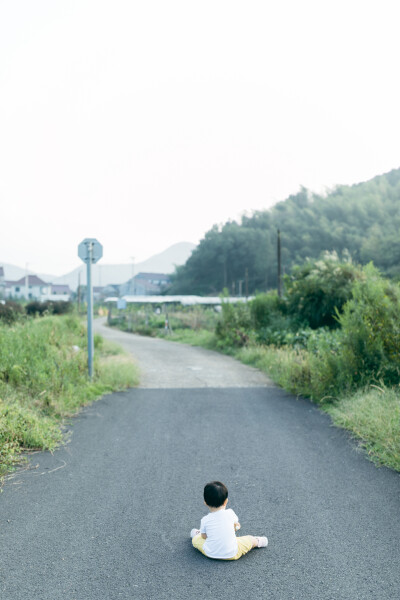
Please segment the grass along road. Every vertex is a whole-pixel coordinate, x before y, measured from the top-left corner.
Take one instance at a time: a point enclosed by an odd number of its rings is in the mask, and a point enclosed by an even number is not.
[[[63,440],[63,423],[83,406],[107,393],[138,385],[138,370],[131,356],[123,352],[121,348],[96,336],[95,343],[94,377],[91,381],[87,376],[86,328],[77,318],[70,316],[49,316],[20,321],[10,326],[0,324],[0,478],[6,474],[20,458],[23,450],[43,449],[52,450]]]

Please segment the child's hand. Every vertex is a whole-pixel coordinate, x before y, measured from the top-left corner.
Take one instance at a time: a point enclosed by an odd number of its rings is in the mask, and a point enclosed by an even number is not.
[[[234,526],[235,532],[237,531],[241,528],[240,523],[235,523]]]

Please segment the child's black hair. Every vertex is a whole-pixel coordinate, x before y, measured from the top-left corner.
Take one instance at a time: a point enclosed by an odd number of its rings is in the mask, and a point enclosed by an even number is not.
[[[204,490],[204,497],[205,503],[209,506],[214,508],[218,508],[223,505],[225,501],[228,497],[228,491],[225,485],[218,481],[214,481],[205,485]]]

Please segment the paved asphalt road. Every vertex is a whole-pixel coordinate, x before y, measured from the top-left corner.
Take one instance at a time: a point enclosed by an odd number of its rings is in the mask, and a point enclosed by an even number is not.
[[[254,598],[285,600],[397,600],[400,596],[400,476],[370,463],[341,430],[331,427],[329,419],[305,400],[299,400],[261,380],[261,385],[239,386],[236,377],[241,365],[212,354],[213,361],[235,382],[233,387],[208,387],[205,373],[202,385],[196,388],[177,379],[174,387],[149,386],[106,396],[73,420],[71,442],[53,454],[41,453],[32,456],[31,469],[21,472],[4,486],[0,499],[0,600],[81,600],[154,599],[167,600]],[[270,547],[253,551],[236,562],[210,561],[192,548],[188,533],[206,512],[201,498],[204,482],[219,478],[229,486],[229,504],[239,516],[243,533],[268,535]],[[202,373],[188,367],[201,367],[203,354],[185,347],[187,372]],[[167,344],[172,361],[178,346]]]

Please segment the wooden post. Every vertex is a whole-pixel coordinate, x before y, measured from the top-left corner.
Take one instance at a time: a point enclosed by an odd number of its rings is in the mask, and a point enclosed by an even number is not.
[[[281,297],[282,295],[282,284],[281,263],[281,246],[280,231],[278,228],[277,233],[277,251],[278,273],[278,296]]]

